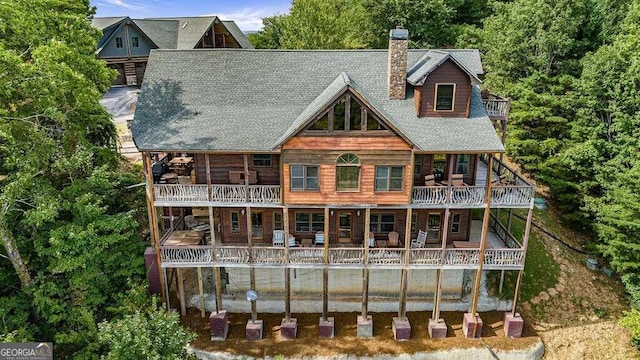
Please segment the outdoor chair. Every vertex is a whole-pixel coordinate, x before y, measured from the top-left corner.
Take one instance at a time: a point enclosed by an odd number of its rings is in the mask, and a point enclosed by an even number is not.
[[[398,232],[394,231],[392,231],[388,233],[388,246],[391,247],[396,247],[400,246],[399,237],[399,236]]]
[[[274,230],[273,232],[273,236],[272,240],[273,246],[277,246],[284,247],[284,238],[285,234],[284,230]]]
[[[413,248],[421,248],[425,247],[427,236],[427,232],[421,230],[420,229],[418,235],[416,239],[412,239],[411,242],[410,247]]]
[[[188,215],[184,217],[184,223],[186,227],[190,230],[201,231],[209,231],[210,229],[210,225],[206,223],[202,222],[198,220],[192,215]]]
[[[325,235],[324,237],[324,232],[318,232],[315,234],[314,245],[324,245]]]
[[[463,181],[464,174],[453,174],[451,178],[453,187],[454,186],[462,186],[466,185]]]
[[[426,175],[425,178],[425,186],[435,186],[437,185],[435,179],[435,175]]]

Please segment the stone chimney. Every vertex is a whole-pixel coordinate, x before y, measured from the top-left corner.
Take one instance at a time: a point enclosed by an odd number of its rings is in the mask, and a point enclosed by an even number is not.
[[[406,95],[407,58],[408,38],[408,30],[397,28],[390,30],[390,33],[388,55],[388,83],[389,99],[405,99]]]

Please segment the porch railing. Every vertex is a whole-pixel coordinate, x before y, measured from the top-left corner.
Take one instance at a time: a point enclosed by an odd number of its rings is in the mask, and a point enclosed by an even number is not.
[[[509,99],[483,99],[483,104],[489,116],[502,116],[506,117],[509,113],[510,101]]]
[[[252,247],[251,250],[254,264],[265,264],[274,265],[285,264],[284,252],[284,248],[280,247]]]
[[[265,204],[277,204],[281,202],[281,197],[280,186],[276,185],[251,185],[247,187],[243,185],[211,185],[211,198],[208,193],[207,185],[199,184],[154,184],[154,191],[155,201],[161,203],[199,203],[206,204],[211,202],[224,203],[243,203],[247,202]]]
[[[413,204],[436,205],[448,204],[463,206],[478,206],[484,203],[485,186],[454,186],[450,188],[446,186],[415,186],[413,189],[413,193],[412,200]]]
[[[378,265],[402,265],[404,262],[404,254],[406,250],[402,249],[375,248],[369,250],[369,264]]]
[[[324,264],[324,248],[289,248],[289,264]]]
[[[161,246],[160,250],[161,256],[161,260],[163,263],[178,264],[207,264],[212,262],[212,250],[211,246]]]
[[[496,185],[492,187],[491,206],[516,206],[514,205],[523,206],[528,206],[531,200],[531,198],[535,196],[535,190],[533,186],[528,186]]]
[[[445,251],[444,265],[455,266],[459,266],[478,265],[479,261],[480,249],[451,249],[447,248]]]
[[[489,226],[499,239],[509,248],[514,249],[518,249],[523,247],[518,240],[511,234],[503,224],[499,222],[495,215],[491,212],[489,220]]]
[[[225,266],[248,266],[252,265],[285,266],[284,253],[284,248],[274,247],[259,247],[227,246],[212,248],[209,244],[200,246],[160,246],[162,265],[170,267],[193,266],[200,265],[204,266],[214,264],[213,257],[214,251],[216,256],[216,263]],[[434,249],[422,248],[409,250],[409,265],[466,267],[478,265],[480,249],[468,249],[446,248],[442,257],[443,249]],[[484,265],[489,269],[497,269],[507,267],[517,267],[523,265],[525,256],[524,250],[520,248],[513,249],[485,249]],[[369,250],[369,265],[373,267],[390,268],[403,266],[405,249],[377,248]],[[329,248],[329,266],[353,266],[360,267],[364,266],[364,248]],[[308,265],[321,266],[324,262],[324,248],[290,248],[289,265]],[[249,262],[250,252],[254,261]]]
[[[361,248],[329,248],[329,263],[332,265],[361,265],[365,262],[363,256],[365,251]]]
[[[520,266],[524,264],[524,260],[525,256],[524,249],[485,249],[484,265],[490,267],[494,266],[498,267],[511,266]]]

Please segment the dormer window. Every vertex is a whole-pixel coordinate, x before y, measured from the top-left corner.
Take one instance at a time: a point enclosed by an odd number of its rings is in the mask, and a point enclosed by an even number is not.
[[[435,101],[435,111],[454,111],[454,104],[455,84],[436,84]]]
[[[307,129],[311,131],[323,131],[327,132],[338,131],[366,131],[387,130],[387,127],[354,96],[348,93],[339,99],[333,104],[321,115]]]
[[[116,48],[123,48],[123,41],[122,37],[117,37],[115,38]]]

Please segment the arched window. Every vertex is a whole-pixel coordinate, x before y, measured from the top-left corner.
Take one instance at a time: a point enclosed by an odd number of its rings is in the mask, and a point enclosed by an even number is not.
[[[336,187],[338,191],[347,190],[359,190],[359,178],[360,162],[358,157],[351,153],[346,153],[337,158],[336,165]]]

